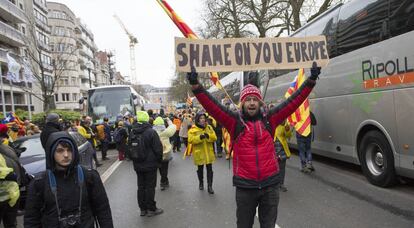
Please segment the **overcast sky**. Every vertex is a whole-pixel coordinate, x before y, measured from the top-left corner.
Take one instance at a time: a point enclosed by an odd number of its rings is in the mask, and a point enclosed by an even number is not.
[[[65,4],[90,28],[94,35],[95,42],[100,50],[114,50],[116,55],[116,68],[124,75],[130,75],[129,44],[129,39],[123,30],[112,15],[115,13],[120,17],[130,32],[136,36],[139,42],[135,49],[137,75],[139,83],[144,84],[150,84],[154,86],[170,86],[170,81],[174,74],[174,37],[182,37],[181,33],[176,27],[171,20],[159,5],[156,0],[55,0],[53,1]],[[201,24],[200,15],[202,8],[202,0],[166,0],[182,19],[194,30]]]

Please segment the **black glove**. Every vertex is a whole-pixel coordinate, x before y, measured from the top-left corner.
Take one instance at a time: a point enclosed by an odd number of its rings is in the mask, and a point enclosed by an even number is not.
[[[187,73],[187,80],[188,80],[190,85],[195,85],[199,84],[198,77],[198,72],[197,74],[196,70],[194,66],[191,66],[191,72]]]
[[[200,137],[201,141],[202,140],[207,137],[203,134],[201,134]]]
[[[206,139],[209,139],[209,136],[206,132],[204,135]]]
[[[312,67],[310,71],[311,71],[311,76],[309,78],[313,80],[316,80],[320,77],[318,77],[320,73],[321,67],[318,67],[316,62],[313,62]]]

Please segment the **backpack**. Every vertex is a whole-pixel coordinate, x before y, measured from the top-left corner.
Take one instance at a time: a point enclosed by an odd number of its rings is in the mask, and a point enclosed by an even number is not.
[[[96,125],[97,134],[97,138],[102,141],[103,140],[105,140],[105,135],[104,126],[105,125],[101,124],[97,126]]]
[[[120,134],[121,130],[122,129],[118,128],[114,131],[113,136],[115,144],[116,143],[122,143],[123,138],[121,132]]]
[[[129,158],[133,160],[133,161],[142,162],[146,160],[147,156],[147,150],[146,152],[143,136],[143,132],[138,132],[136,128],[132,128],[129,134],[128,141],[128,152]]]

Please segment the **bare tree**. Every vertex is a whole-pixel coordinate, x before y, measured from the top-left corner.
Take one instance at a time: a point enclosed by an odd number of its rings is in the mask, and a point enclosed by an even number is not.
[[[148,99],[148,96],[146,91],[142,85],[138,84],[133,84],[131,85],[136,92],[147,99]]]
[[[55,108],[54,92],[58,89],[60,80],[66,71],[69,70],[77,69],[77,62],[71,60],[75,54],[78,48],[76,45],[68,46],[66,41],[67,37],[63,37],[58,41],[59,45],[64,45],[64,50],[57,51],[55,50],[50,50],[49,44],[42,40],[37,31],[36,20],[33,15],[33,13],[27,13],[26,24],[26,43],[25,54],[28,59],[34,79],[33,83],[40,87],[40,93],[39,93],[28,88],[23,89],[40,100],[43,104],[43,108],[45,112]],[[46,59],[46,56],[51,55],[51,59]],[[48,26],[44,25],[48,28]]]
[[[343,0],[252,0],[205,0],[205,8],[207,13],[203,15],[204,27],[200,30],[205,38],[241,37],[250,36],[268,37],[273,36],[277,37],[287,32],[287,34],[298,29],[306,22],[315,18],[327,10],[330,6],[345,1]]]

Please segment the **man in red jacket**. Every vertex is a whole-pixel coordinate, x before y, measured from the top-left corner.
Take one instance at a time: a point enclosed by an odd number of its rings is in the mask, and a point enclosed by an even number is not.
[[[299,107],[310,93],[314,86],[320,72],[320,68],[314,63],[311,71],[311,75],[294,94],[285,101],[267,112],[259,89],[253,85],[247,85],[243,88],[240,96],[241,110],[238,112],[232,112],[211,96],[198,82],[198,75],[192,66],[192,72],[187,74],[188,81],[192,86],[192,90],[197,99],[207,112],[227,129],[231,135],[234,154],[233,163],[233,185],[236,186],[237,220],[237,228],[252,228],[257,205],[258,210],[260,225],[263,228],[275,227],[277,216],[277,210],[279,198],[279,167],[273,143],[273,137],[276,127],[281,123]]]

